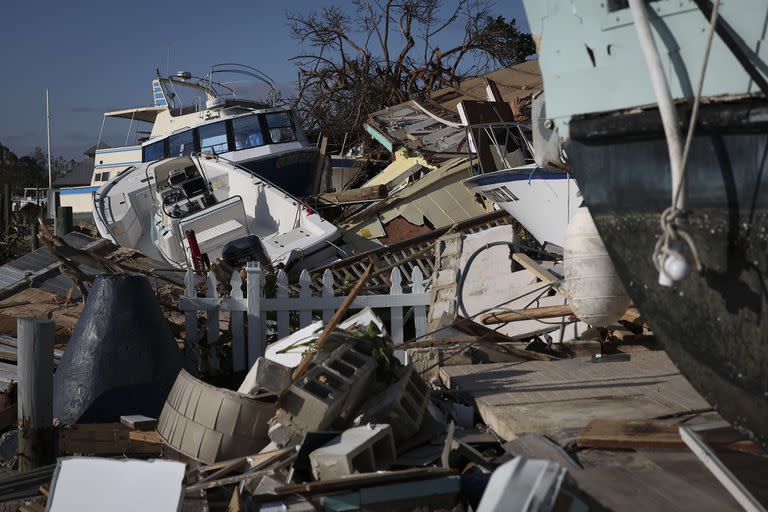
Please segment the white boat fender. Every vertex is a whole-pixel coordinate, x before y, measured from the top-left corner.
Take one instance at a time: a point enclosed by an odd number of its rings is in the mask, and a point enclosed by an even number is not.
[[[580,207],[572,217],[567,228],[564,255],[565,286],[570,298],[571,307],[579,319],[593,326],[605,327],[617,321],[625,313],[631,302],[618,275],[587,207]]]

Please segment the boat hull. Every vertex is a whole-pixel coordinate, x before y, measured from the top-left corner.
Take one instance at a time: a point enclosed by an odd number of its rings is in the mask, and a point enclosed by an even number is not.
[[[685,227],[697,247],[703,269],[700,273],[695,272],[671,289],[657,285],[658,273],[650,257],[660,231],[659,216],[671,202],[671,180],[667,149],[657,111],[645,112],[644,122],[634,114],[596,116],[571,121],[571,139],[567,149],[576,180],[627,291],[685,376],[726,419],[750,432],[761,445],[768,447],[768,285],[765,278],[768,265],[768,133],[751,105],[722,107],[714,104],[702,112],[703,133],[695,137],[688,163],[687,208],[690,212]],[[718,110],[729,113],[730,121],[716,115]]]
[[[508,212],[541,244],[550,243],[563,247],[568,222],[582,202],[576,182],[568,172],[526,166],[522,168],[507,169],[479,175],[465,180],[464,184],[471,190],[491,200]]]

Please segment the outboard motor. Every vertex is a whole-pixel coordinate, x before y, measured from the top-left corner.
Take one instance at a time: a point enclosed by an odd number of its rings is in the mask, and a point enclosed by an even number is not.
[[[249,235],[228,242],[224,247],[222,251],[222,258],[227,264],[233,268],[238,268],[246,265],[247,261],[256,261],[263,267],[269,265],[271,262],[258,236],[254,235]]]

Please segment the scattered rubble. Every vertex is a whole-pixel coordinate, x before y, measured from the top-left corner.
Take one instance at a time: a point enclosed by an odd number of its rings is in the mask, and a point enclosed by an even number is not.
[[[471,81],[460,89],[440,91],[431,99],[410,101],[370,115],[367,132],[392,156],[389,162],[358,159],[354,177],[335,180],[339,189],[314,199],[323,207],[332,206],[354,252],[342,259],[307,269],[295,283],[279,268],[264,269],[271,286],[249,289],[256,267],[230,268],[215,260],[212,269],[177,273],[135,252],[74,232],[0,268],[0,443],[0,471],[22,466],[18,443],[31,425],[19,418],[18,388],[26,386],[19,317],[51,318],[55,323],[53,404],[56,463],[16,475],[0,475],[0,510],[183,510],[273,511],[430,510],[496,512],[511,510],[738,510],[738,503],[691,452],[679,430],[681,425],[711,426],[700,436],[738,470],[747,490],[765,502],[764,472],[768,459],[762,448],[720,419],[671,362],[640,312],[631,305],[617,322],[591,327],[575,317],[564,279],[562,254],[537,245],[520,224],[460,183],[474,173],[474,160],[465,155],[474,144],[485,167],[502,164],[487,140],[495,131],[464,130],[462,118],[486,119],[495,111],[508,123],[527,119],[531,97],[542,87],[536,63],[527,62],[511,71]],[[530,148],[521,130],[519,143],[504,158],[530,161]],[[61,264],[60,252],[68,250],[80,274]],[[304,310],[288,309],[287,302],[305,298]],[[244,349],[236,364],[235,342]]]

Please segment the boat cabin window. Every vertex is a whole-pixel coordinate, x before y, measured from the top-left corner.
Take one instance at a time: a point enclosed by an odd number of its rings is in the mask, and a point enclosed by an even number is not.
[[[110,177],[110,172],[105,172],[101,173],[95,173],[94,178],[94,182],[99,182],[108,181]]]
[[[291,142],[296,140],[296,137],[291,116],[289,112],[279,112],[266,114],[266,122],[269,130],[270,138],[273,143]]]
[[[290,111],[263,114],[252,114],[204,125],[176,133],[168,138],[143,146],[143,162],[149,162],[174,157],[189,155],[195,152],[210,152],[218,154],[261,146],[267,144],[292,142],[297,140],[296,128]]]
[[[235,150],[245,149],[260,146],[264,144],[264,138],[261,131],[261,126],[259,120],[259,116],[252,115],[233,119],[232,122]]]
[[[201,152],[222,153],[229,151],[226,124],[225,121],[215,123],[198,127]]]
[[[190,155],[195,151],[194,144],[194,135],[193,130],[187,130],[171,136],[169,140],[169,144],[168,157],[173,157]]]
[[[143,151],[143,161],[148,162],[158,160],[165,158],[165,144],[166,140],[160,140],[160,141],[144,146]]]

